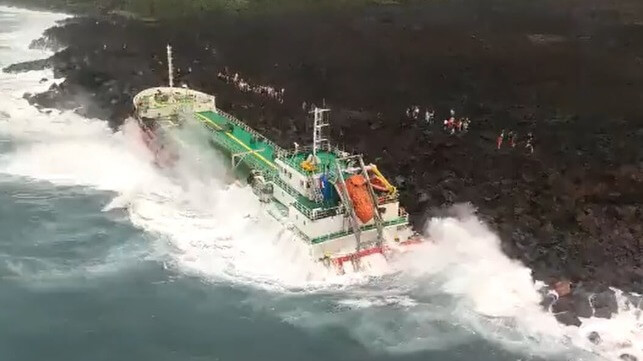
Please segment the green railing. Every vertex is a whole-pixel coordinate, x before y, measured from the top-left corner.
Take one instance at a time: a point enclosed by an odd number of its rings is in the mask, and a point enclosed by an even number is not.
[[[243,153],[248,151],[243,146],[230,138],[224,133],[210,124],[205,121],[206,126],[213,130],[212,136],[212,140],[217,144],[231,153]],[[272,168],[262,161],[261,161],[256,157],[253,156],[243,157],[243,162],[252,168],[263,170],[266,174],[275,172]]]
[[[268,175],[263,177],[273,182],[278,186],[286,191],[290,195],[294,197],[296,201],[293,204],[294,207],[311,220],[315,220],[342,213],[340,207],[328,207],[318,203],[314,203],[302,195],[287,184],[282,180],[279,177],[275,172],[272,172]]]
[[[294,206],[307,217],[312,220],[323,218],[333,214],[338,214],[339,211],[337,207],[330,208],[326,207],[322,204],[314,203],[309,200],[283,181],[273,169],[269,167],[263,162],[254,157],[244,157],[243,162],[251,168],[263,170],[265,179],[274,183],[285,191],[295,199]],[[242,146],[228,137],[223,133],[207,123],[206,123],[214,132],[212,138],[214,142],[228,151],[234,153],[240,153],[246,151]]]
[[[251,134],[258,139],[267,144],[271,146],[274,150],[276,155],[281,155],[287,153],[286,151],[275,143],[270,140],[263,135],[247,125],[243,122],[237,118],[232,115],[221,110],[217,109],[217,113],[218,113],[238,127]]]
[[[302,168],[300,162],[299,163],[294,160],[294,157],[290,156],[286,156],[282,158],[279,159],[283,162],[302,174],[307,176],[313,174],[313,172]]]
[[[312,244],[316,244],[342,237],[349,235],[353,233],[352,231],[341,231],[319,237],[313,238],[311,241]],[[386,227],[394,225],[399,225],[403,224],[408,223],[408,219],[405,217],[400,217],[391,221],[382,222],[382,227]],[[372,224],[373,225],[368,225],[360,228],[361,231],[368,231],[376,228],[376,225]]]

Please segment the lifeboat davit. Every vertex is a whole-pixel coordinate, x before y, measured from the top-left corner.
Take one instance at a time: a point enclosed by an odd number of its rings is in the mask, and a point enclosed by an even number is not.
[[[348,194],[353,203],[356,215],[363,223],[366,223],[374,217],[374,206],[367,187],[366,179],[361,175],[354,175],[345,180],[345,181]]]
[[[388,190],[386,186],[382,180],[378,177],[375,176],[370,179],[370,181],[372,186],[375,190],[379,191],[384,192]]]

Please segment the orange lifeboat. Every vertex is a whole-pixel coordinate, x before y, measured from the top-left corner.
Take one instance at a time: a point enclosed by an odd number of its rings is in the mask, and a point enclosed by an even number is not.
[[[348,194],[353,203],[356,215],[364,223],[366,223],[372,219],[374,215],[374,206],[367,187],[366,180],[362,175],[354,175],[345,180],[345,181]]]

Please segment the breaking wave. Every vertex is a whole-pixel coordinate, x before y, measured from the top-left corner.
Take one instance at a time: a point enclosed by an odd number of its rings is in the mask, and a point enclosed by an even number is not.
[[[179,171],[170,175],[152,166],[152,157],[142,143],[137,126],[130,120],[115,134],[102,121],[83,118],[70,112],[39,112],[22,98],[23,92],[44,90],[55,81],[50,70],[13,75],[0,73],[0,140],[5,142],[0,158],[0,173],[57,184],[83,186],[114,192],[115,196],[104,208],[105,213],[124,208],[132,223],[154,235],[158,240],[150,247],[159,246],[167,251],[169,266],[176,272],[198,276],[210,281],[240,283],[295,297],[314,294],[333,300],[333,308],[321,311],[305,306],[277,310],[286,321],[302,327],[343,326],[360,342],[392,352],[447,348],[482,336],[511,350],[540,357],[573,354],[575,359],[592,359],[595,355],[616,360],[624,352],[643,358],[642,322],[640,312],[620,298],[621,312],[613,320],[590,318],[580,328],[561,325],[539,307],[541,284],[532,278],[530,270],[518,262],[510,260],[501,252],[498,237],[476,218],[473,212],[465,207],[458,208],[454,217],[430,219],[424,232],[431,241],[384,266],[375,258],[368,272],[338,276],[310,260],[302,243],[278,222],[266,215],[248,187],[234,181],[226,161],[207,149],[208,145],[194,137]],[[18,50],[14,62],[42,56],[42,51],[26,49],[26,45],[61,15],[18,11],[15,16],[34,17],[29,30],[2,34],[2,39]],[[604,342],[597,346],[586,339],[593,330],[599,332]]]

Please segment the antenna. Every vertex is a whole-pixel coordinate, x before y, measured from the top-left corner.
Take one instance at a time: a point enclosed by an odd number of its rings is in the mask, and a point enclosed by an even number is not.
[[[169,83],[169,87],[172,88],[174,87],[173,70],[172,48],[168,43],[167,48],[168,68]]]
[[[323,128],[330,125],[329,124],[327,117],[324,117],[323,114],[329,112],[331,109],[323,109],[315,107],[312,112],[314,115],[313,138],[313,160],[315,163],[319,160],[316,155],[318,150],[321,149],[322,144],[326,144],[328,149],[329,141],[326,137],[325,139],[323,133]]]

